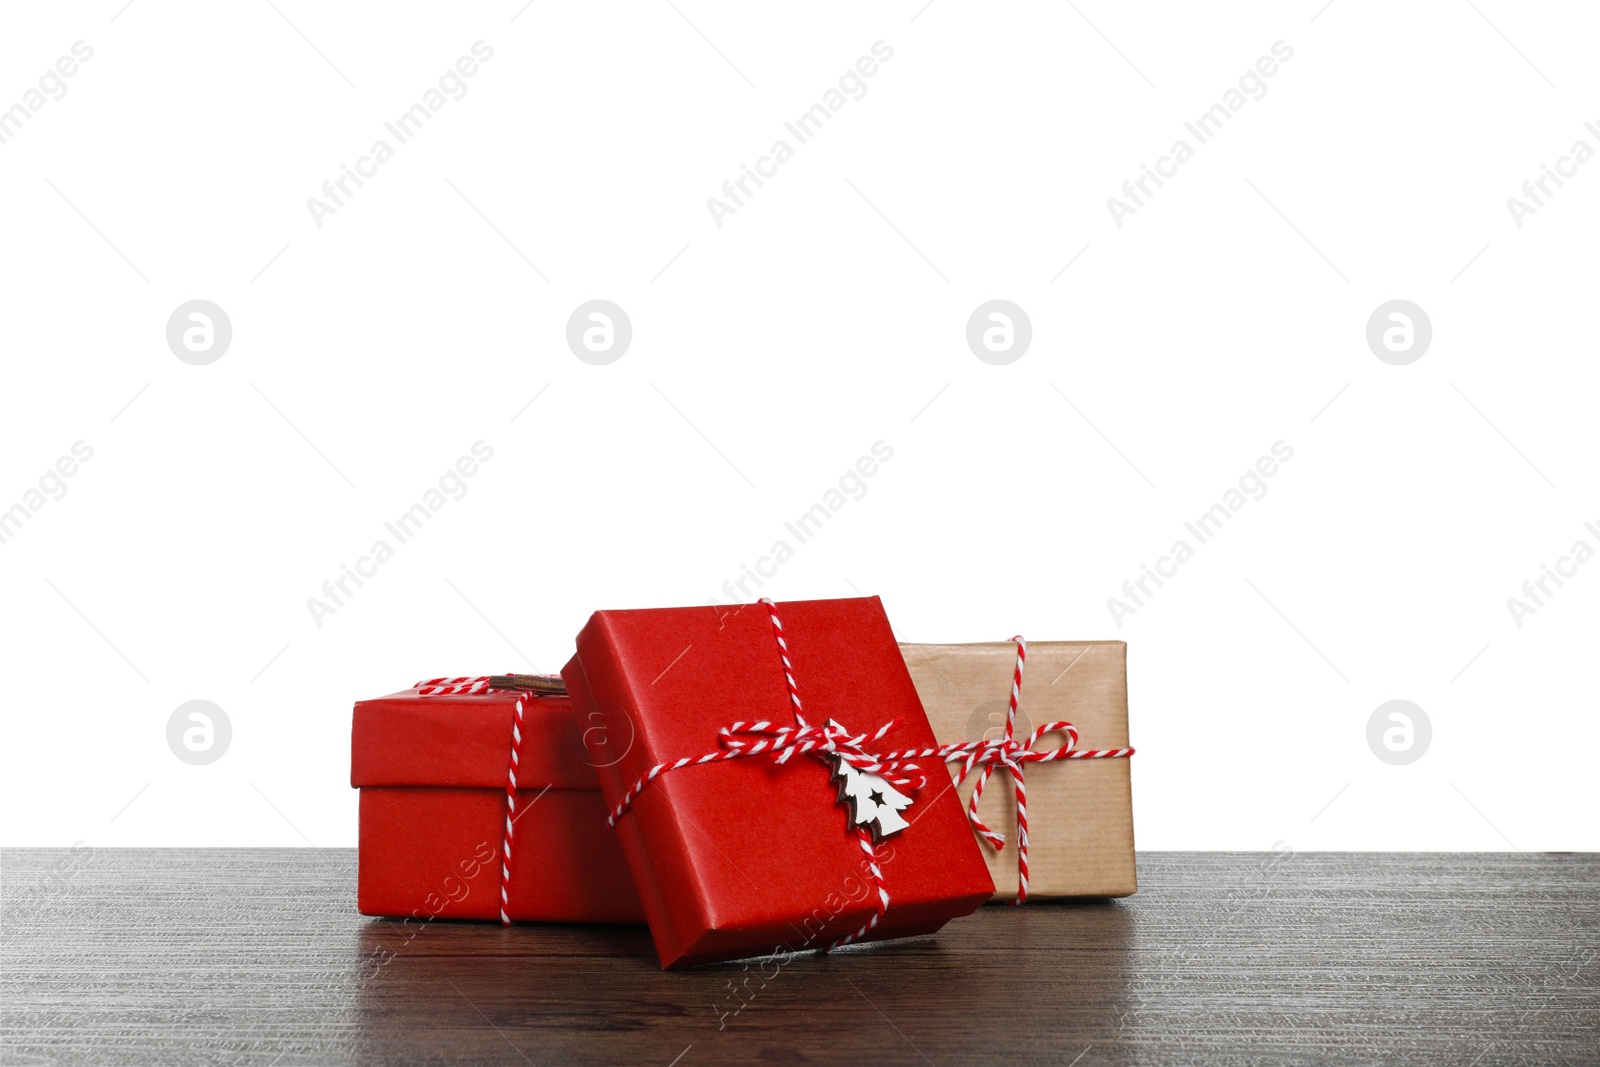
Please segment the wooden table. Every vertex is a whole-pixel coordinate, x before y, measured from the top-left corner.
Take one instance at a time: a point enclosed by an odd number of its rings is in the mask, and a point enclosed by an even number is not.
[[[726,965],[670,974],[659,971],[645,931],[635,928],[414,924],[363,919],[355,913],[353,850],[9,850],[3,853],[3,1063],[276,1064],[483,1064],[613,1063],[687,1067],[765,1062],[874,1064],[1393,1063],[1600,1063],[1600,856],[1593,854],[1298,854],[1143,853],[1140,894],[1125,901],[985,909],[931,937],[766,965]]]

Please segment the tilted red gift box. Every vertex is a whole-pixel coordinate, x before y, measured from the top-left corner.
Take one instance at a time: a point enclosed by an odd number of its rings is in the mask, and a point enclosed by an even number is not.
[[[664,967],[822,948],[860,929],[877,912],[877,895],[829,765],[811,754],[799,754],[781,765],[763,756],[685,766],[660,773],[641,790],[616,827]],[[738,721],[794,726],[795,718],[770,614],[764,605],[596,612],[577,638],[577,654],[561,672],[580,718],[602,791],[613,808],[658,764],[718,751],[720,729]],[[877,753],[933,747],[937,744],[877,597],[777,604],[799,694],[811,725],[833,720],[854,733],[869,733],[899,716],[902,724],[868,746]],[[912,825],[878,846],[876,855],[891,904],[865,941],[933,932],[950,919],[971,913],[991,896],[994,887],[944,766],[936,758],[921,765],[929,777],[903,815]]]
[[[606,808],[566,695],[489,688],[487,692],[427,694],[414,689],[355,704],[352,738],[351,784],[360,789],[358,904],[361,914],[391,917],[501,919],[502,854],[507,818],[507,785],[516,703],[524,702],[506,915],[512,920],[640,922],[644,916],[614,833],[606,823]]]

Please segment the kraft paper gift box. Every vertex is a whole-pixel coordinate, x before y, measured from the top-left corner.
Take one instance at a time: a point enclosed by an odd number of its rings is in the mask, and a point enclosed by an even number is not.
[[[865,862],[868,838],[857,833],[857,804],[843,802],[827,749],[797,752],[780,764],[773,758],[786,743],[771,731],[799,728],[772,617],[778,614],[806,724],[814,729],[834,720],[852,735],[877,734],[863,746],[875,755],[936,745],[881,605],[876,597],[757,605],[596,612],[578,636],[576,655],[561,672],[586,729],[584,735],[617,827],[664,968],[815,950],[854,935],[878,914],[878,894]],[[994,888],[941,763],[932,762],[925,787],[908,789],[907,826],[872,847],[890,903],[863,941],[931,933],[952,918],[969,914],[991,897]],[[764,746],[741,758],[718,758],[741,740]]]
[[[1121,897],[1137,891],[1129,758],[1095,758],[1024,764],[1029,833],[1029,899]],[[1036,726],[1053,721],[1070,721],[1079,731],[1079,750],[1125,749],[1129,744],[1125,643],[1120,641],[1063,642],[1029,641],[1014,738],[1025,745]],[[901,650],[931,724],[941,743],[1000,739],[1004,734],[1017,649],[1010,641],[974,644],[901,644]],[[996,901],[1014,901],[1019,889],[1015,792],[1009,771],[997,767],[984,787],[978,813],[983,822],[1006,840],[1000,851],[978,839],[996,886]],[[1067,744],[1060,734],[1043,735],[1033,749],[1043,750]],[[967,803],[982,767],[970,773],[960,790],[962,805]]]
[[[606,822],[606,809],[566,693],[494,687],[517,680],[509,677],[447,680],[355,704],[352,737],[351,784],[360,790],[358,908],[365,915],[414,918],[501,919],[503,850],[508,814],[507,789],[517,702],[523,704],[510,868],[505,915],[510,920],[642,922],[644,916],[615,836]],[[545,676],[519,677],[523,684],[559,689],[559,680]]]

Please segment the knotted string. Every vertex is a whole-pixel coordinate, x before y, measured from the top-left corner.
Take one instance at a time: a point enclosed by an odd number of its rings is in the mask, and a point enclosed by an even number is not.
[[[509,894],[511,883],[511,863],[517,800],[517,774],[519,767],[524,703],[536,696],[531,690],[494,688],[491,683],[497,676],[437,678],[417,683],[413,688],[422,696],[459,695],[483,695],[501,692],[517,692],[514,705],[506,793],[506,807],[502,841],[502,864],[500,918],[503,925],[510,926],[512,921],[509,915]]]

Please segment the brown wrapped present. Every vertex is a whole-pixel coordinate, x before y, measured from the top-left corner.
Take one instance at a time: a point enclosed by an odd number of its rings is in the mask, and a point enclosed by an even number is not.
[[[981,790],[975,829],[996,887],[996,902],[1032,898],[1121,897],[1136,892],[1127,710],[1126,645],[1123,641],[1029,642],[1014,724],[1007,731],[1014,679],[1019,669],[1018,643],[946,644],[901,644],[901,651],[936,736],[945,747],[962,746],[974,762],[968,769],[961,754],[950,755],[953,772],[970,769],[958,789],[965,805],[976,787]],[[1026,793],[1026,883],[1019,875],[1017,797],[1008,763],[1022,766]],[[1070,723],[1077,736],[1064,728],[1037,736],[1052,723]]]

